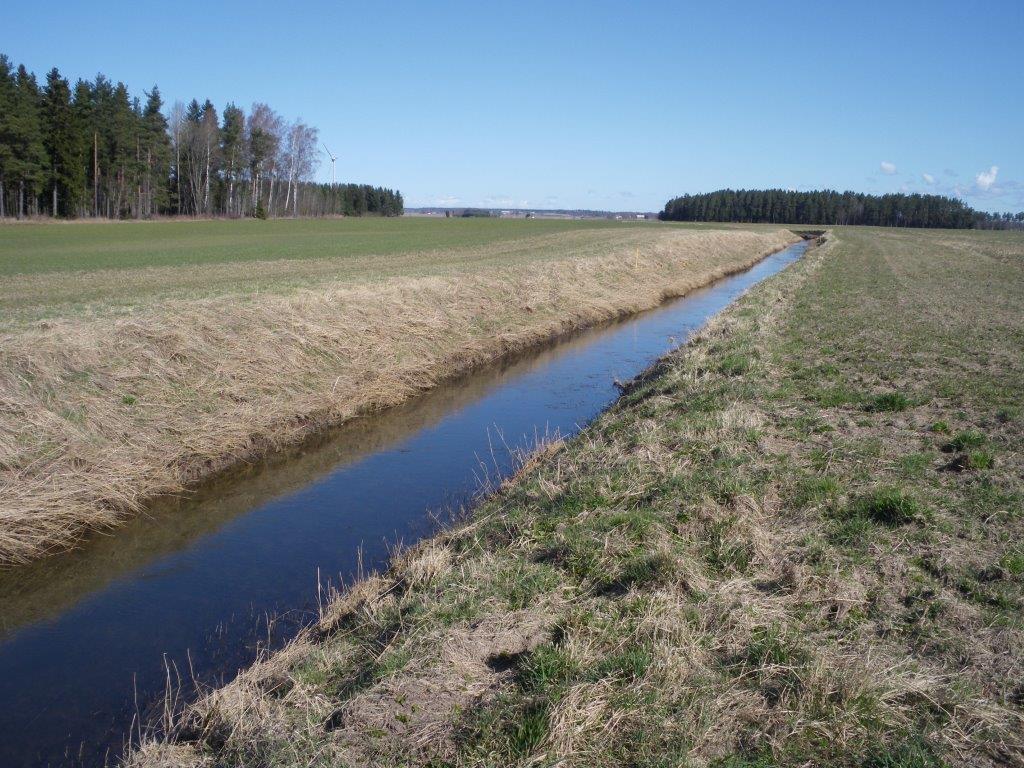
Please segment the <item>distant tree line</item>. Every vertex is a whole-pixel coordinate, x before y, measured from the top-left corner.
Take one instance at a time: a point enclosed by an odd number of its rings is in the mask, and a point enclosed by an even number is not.
[[[740,190],[724,189],[715,192],[681,196],[668,201],[659,216],[661,220],[684,221],[713,221],[826,225],[865,225],[906,227],[970,228],[1024,222],[1024,214],[1010,215],[979,213],[958,199],[939,195],[901,194],[874,195],[828,190],[802,192],[778,189],[758,190]]]
[[[994,229],[998,230],[1011,229],[1024,230],[1024,211],[1015,214],[1007,212],[1002,213],[975,212],[976,227],[980,229]]]
[[[176,102],[165,116],[161,94],[155,85],[142,100],[129,94],[126,86],[98,75],[94,81],[78,80],[74,87],[54,68],[41,86],[34,75],[0,54],[0,218],[46,215],[64,217],[147,218],[157,215],[219,216],[400,215],[403,211],[402,195],[394,190],[355,184],[317,184],[309,181],[320,161],[318,130],[298,120],[289,123],[266,104],[254,103],[248,114],[230,102],[219,115],[211,101]]]

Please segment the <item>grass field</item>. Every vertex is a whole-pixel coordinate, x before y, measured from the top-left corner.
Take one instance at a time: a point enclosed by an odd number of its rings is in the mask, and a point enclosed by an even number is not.
[[[371,280],[400,276],[450,275],[492,266],[603,252],[612,241],[636,242],[640,228],[661,225],[595,221],[400,218],[396,219],[367,218],[363,219],[130,222],[114,223],[17,224],[0,228],[0,306],[4,311],[3,324],[19,324],[71,312],[126,311],[159,298],[199,298],[230,293],[280,292],[338,279]]]
[[[735,231],[600,222],[379,220],[188,222],[129,224],[14,225],[0,228],[0,260],[6,273],[0,291],[0,564],[21,563],[76,541],[87,530],[115,525],[155,495],[176,491],[238,461],[251,459],[362,412],[392,405],[461,371],[569,330],[649,307],[750,264],[795,238],[786,230]],[[24,272],[27,264],[48,271]]]
[[[0,228],[0,276],[19,274],[185,266],[277,260],[302,260],[374,255],[386,256],[411,252],[470,248],[531,236],[597,229],[621,228],[631,225],[607,220],[434,219],[427,217],[365,218],[242,220],[174,220],[159,222],[87,222],[15,224]]]
[[[326,607],[320,626],[190,710],[181,720],[178,744],[151,744],[130,759],[136,765],[417,765],[710,766],[721,768],[822,765],[899,767],[1024,765],[1024,236],[1004,233],[839,229],[828,244],[747,295],[692,342],[627,390],[621,402],[577,438],[540,454],[460,528],[413,548],[385,575],[370,577]]]

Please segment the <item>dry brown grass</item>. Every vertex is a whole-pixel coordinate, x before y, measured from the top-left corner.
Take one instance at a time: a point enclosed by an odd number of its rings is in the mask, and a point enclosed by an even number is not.
[[[793,240],[792,233],[714,232],[652,228],[632,231],[627,248],[618,232],[609,229],[604,247],[589,240],[587,255],[457,271],[450,275],[330,281],[278,293],[159,299],[137,306],[129,313],[102,307],[8,328],[0,337],[0,563],[20,563],[70,545],[88,530],[112,526],[156,495],[175,492],[235,462],[248,460],[365,411],[390,406],[469,368],[567,331],[650,307],[748,265]],[[547,238],[545,248],[557,254],[558,238]]]

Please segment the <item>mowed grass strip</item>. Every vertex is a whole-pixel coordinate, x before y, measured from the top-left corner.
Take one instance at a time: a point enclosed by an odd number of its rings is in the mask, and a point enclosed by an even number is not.
[[[170,741],[149,743],[128,758],[136,766],[348,765],[783,766],[1024,766],[1024,415],[1019,407],[1024,386],[1024,237],[1009,235],[839,229],[831,242],[748,294],[693,341],[627,390],[621,402],[575,439],[543,450],[465,524],[402,555],[388,573],[367,579],[328,605],[318,626],[183,714]],[[982,451],[989,461],[954,462],[959,456]]]
[[[744,267],[796,238],[789,231],[752,232],[656,227],[609,227],[534,236],[531,222],[520,222],[523,238],[432,255],[433,262],[406,255],[408,274],[393,274],[392,257],[360,258],[359,267],[339,276],[331,259],[296,262],[309,270],[328,265],[300,287],[289,282],[295,273],[264,268],[271,262],[206,266],[195,270],[247,271],[250,282],[268,276],[258,292],[224,291],[201,296],[137,292],[133,277],[148,270],[121,270],[120,297],[68,304],[39,295],[37,306],[49,312],[45,320],[20,318],[0,328],[0,563],[19,563],[71,544],[90,529],[112,526],[156,495],[176,491],[238,461],[251,459],[358,414],[397,403],[469,368],[574,329],[650,307]],[[93,290],[88,273],[42,278],[42,290]],[[182,267],[165,281],[193,279],[191,268]]]

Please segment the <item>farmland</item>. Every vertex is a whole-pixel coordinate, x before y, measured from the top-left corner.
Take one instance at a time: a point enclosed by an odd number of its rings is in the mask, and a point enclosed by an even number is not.
[[[568,251],[622,235],[627,242],[635,227],[607,221],[460,219],[453,220],[364,218],[352,219],[213,220],[149,222],[37,224],[8,225],[0,229],[0,301],[6,323],[15,318],[38,318],[69,307],[90,305],[131,306],[143,300],[171,296],[194,298],[231,292],[240,293],[305,286],[327,279],[374,279],[404,275],[435,275],[492,265],[558,257],[553,242]]]
[[[319,765],[340,764],[858,766],[1023,765],[1024,535],[1024,240],[1018,234],[839,228],[826,245],[752,291],[685,346],[628,387],[619,403],[574,440],[550,446],[477,510],[469,522],[406,551],[388,572],[365,579],[324,607],[321,622],[290,646],[205,698],[179,719],[178,739],[148,744],[130,758],[135,765]]]
[[[568,331],[649,307],[749,265],[797,238],[785,229],[748,231],[599,222],[368,220],[15,225],[0,229],[0,270],[3,274],[0,385],[0,478],[4,491],[0,505],[0,561],[16,564],[72,544],[89,530],[113,526],[157,495],[176,492],[239,461],[250,460],[361,413],[392,405],[470,368]]]

